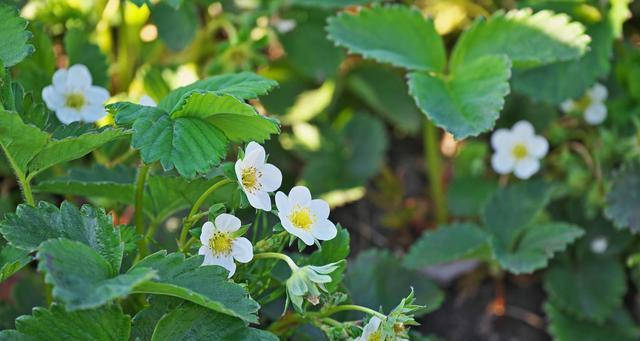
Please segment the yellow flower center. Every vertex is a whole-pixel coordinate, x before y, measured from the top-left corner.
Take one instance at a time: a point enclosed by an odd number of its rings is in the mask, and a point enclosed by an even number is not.
[[[583,112],[593,103],[593,100],[589,94],[587,94],[575,102],[575,107],[576,107],[578,111]]]
[[[215,232],[209,240],[209,248],[213,251],[214,255],[221,254],[228,254],[232,251],[233,237],[229,233],[223,232]]]
[[[255,167],[250,167],[243,169],[241,176],[241,182],[245,189],[252,190],[256,190],[259,186],[258,180],[259,174],[259,173]]]
[[[66,96],[65,100],[65,104],[66,106],[74,109],[79,110],[85,105],[85,98],[83,94],[81,93],[71,93]]]
[[[315,218],[311,213],[309,208],[296,208],[290,213],[289,218],[290,222],[296,227],[305,230],[310,230],[314,222]]]
[[[527,147],[523,144],[519,143],[514,146],[512,150],[512,154],[516,160],[520,160],[525,158],[529,155]]]
[[[380,331],[376,331],[368,336],[367,341],[380,341],[381,335]]]

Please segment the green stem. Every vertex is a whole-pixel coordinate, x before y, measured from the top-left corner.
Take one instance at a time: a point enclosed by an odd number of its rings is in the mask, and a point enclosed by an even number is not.
[[[369,308],[357,305],[339,305],[327,309],[318,313],[322,317],[326,317],[341,311],[358,311],[363,312],[370,315],[376,316],[383,320],[387,318],[384,314]]]
[[[200,208],[211,194],[221,187],[233,181],[225,178],[214,184],[205,191],[196,201],[184,221],[183,227],[180,234],[179,245],[182,251],[182,252],[186,252],[185,245],[187,238],[189,230],[195,222],[194,217],[198,212]]]
[[[5,145],[0,145],[6,157],[10,164],[10,165],[19,181],[23,196],[26,203],[32,206],[35,206],[35,203],[33,195],[30,184],[30,178],[27,178],[23,172],[21,171],[16,162],[8,151],[4,146]]]
[[[438,129],[430,120],[426,120],[423,133],[424,152],[425,156],[430,189],[435,211],[436,221],[439,225],[447,222],[448,218],[445,195],[442,180],[443,170],[442,163],[442,159],[440,155],[439,148]]]
[[[135,204],[135,213],[134,220],[137,234],[144,237],[145,233],[143,204],[145,184],[149,169],[149,165],[142,164],[139,169],[138,174],[136,181]],[[138,258],[140,259],[144,258],[147,254],[147,249],[146,238],[141,238],[138,242]]]
[[[290,257],[286,255],[281,253],[271,252],[266,252],[262,253],[259,253],[254,255],[254,259],[278,259],[284,261],[285,261],[292,271],[296,271],[300,269],[299,268],[296,264]]]

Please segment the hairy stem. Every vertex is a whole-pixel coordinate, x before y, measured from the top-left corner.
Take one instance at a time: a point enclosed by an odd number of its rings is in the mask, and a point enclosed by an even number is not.
[[[137,178],[136,179],[135,206],[135,213],[134,220],[137,234],[141,236],[145,236],[145,231],[143,209],[143,204],[145,184],[149,169],[149,165],[142,164],[139,169]],[[137,242],[138,246],[138,258],[140,259],[144,258],[147,254],[147,244],[146,238],[142,238]]]
[[[232,181],[226,178],[221,180],[214,184],[205,191],[196,201],[192,207],[189,213],[185,219],[180,235],[179,246],[183,253],[189,250],[185,248],[189,229],[192,227],[196,220],[194,218],[197,214],[199,209],[204,203],[208,197],[221,187],[232,182]]]
[[[425,157],[430,190],[435,212],[436,222],[440,224],[446,223],[448,219],[448,214],[446,204],[446,199],[442,182],[443,169],[442,162],[438,146],[438,129],[431,121],[426,119],[423,133],[424,153]]]
[[[16,162],[8,151],[4,146],[5,145],[0,145],[16,176],[19,182],[25,202],[31,206],[35,206],[35,203],[33,195],[30,184],[30,178],[27,178],[23,172],[21,171]]]
[[[272,252],[266,252],[262,253],[259,253],[254,255],[254,259],[278,259],[284,261],[285,261],[292,271],[296,271],[300,269],[299,268],[295,262],[288,256],[284,254],[280,253]]]

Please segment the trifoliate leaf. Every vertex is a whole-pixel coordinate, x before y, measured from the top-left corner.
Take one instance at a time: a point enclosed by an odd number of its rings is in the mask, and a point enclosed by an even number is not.
[[[598,341],[605,340],[628,341],[637,340],[640,335],[640,331],[635,322],[628,312],[623,309],[617,309],[605,323],[597,323],[587,320],[576,318],[564,312],[548,301],[543,307],[549,319],[548,331],[556,341],[572,341],[576,340],[585,341]]]
[[[611,220],[618,229],[628,229],[632,232],[636,233],[640,231],[640,164],[636,162],[632,162],[623,166],[621,170],[614,175],[613,183],[611,188],[607,194],[604,212],[607,218]]]
[[[38,307],[33,310],[32,315],[22,316],[16,319],[16,330],[7,330],[0,332],[0,340],[26,341],[43,340],[67,340],[100,341],[124,341],[129,339],[131,329],[129,316],[124,314],[118,305],[110,305],[96,309],[67,312],[62,305],[54,304],[48,309]]]
[[[18,205],[15,213],[7,214],[4,220],[0,222],[0,231],[6,240],[16,247],[30,251],[36,250],[40,244],[50,239],[64,238],[84,243],[98,252],[110,265],[114,274],[119,272],[123,249],[118,231],[114,228],[111,216],[106,214],[104,210],[85,205],[79,210],[72,204],[64,201],[59,208],[47,202],[41,202],[35,207],[25,204]]]
[[[587,260],[577,262],[566,259],[551,266],[545,274],[544,286],[553,304],[579,318],[592,320],[601,323],[610,317],[615,311],[621,308],[622,300],[626,290],[626,281],[624,265],[617,258],[607,257],[593,257]]]
[[[89,41],[89,33],[77,28],[67,30],[64,40],[65,51],[68,57],[68,63],[70,67],[76,64],[85,65],[89,70],[91,74],[93,84],[108,88],[110,81],[108,74],[108,65],[107,58],[100,50],[98,46]]]
[[[240,72],[242,73],[220,75],[211,77],[174,90],[158,104],[158,108],[171,112],[183,96],[188,93],[194,90],[201,90],[212,91],[219,95],[230,95],[240,99],[253,99],[266,94],[275,87],[277,86],[277,82],[250,72]]]
[[[354,303],[377,310],[381,307],[385,312],[393,309],[409,290],[414,287],[417,304],[426,306],[427,311],[432,311],[438,308],[444,299],[443,293],[435,284],[418,272],[404,268],[399,259],[387,251],[372,249],[358,254],[355,260],[350,263],[345,276],[344,285],[348,290]]]
[[[163,295],[167,295],[181,298],[203,306],[209,309],[253,323],[257,322],[256,312],[260,309],[258,303],[252,300],[243,286],[227,281],[228,271],[219,266],[202,266],[203,256],[194,256],[186,259],[182,253],[174,253],[167,255],[166,251],[160,251],[143,259],[131,268],[130,272],[135,271],[140,268],[151,268],[157,272],[157,278],[137,286],[134,292]]]
[[[458,223],[449,225],[439,226],[435,231],[426,231],[413,245],[403,260],[403,264],[407,267],[413,269],[418,269],[425,266],[447,262],[466,258],[488,246],[488,235],[479,227],[472,223]]]
[[[432,20],[424,18],[420,12],[409,7],[396,5],[398,6],[375,6],[371,8],[363,8],[355,15],[343,12],[334,17],[329,18],[327,29],[329,39],[333,40],[337,45],[345,47],[352,53],[361,55],[383,63],[387,63],[412,70],[429,71],[443,71],[446,59],[443,41],[436,31]]]
[[[531,226],[525,230],[523,235],[515,247],[506,246],[500,239],[494,237],[491,244],[494,255],[501,267],[515,274],[531,273],[536,270],[546,267],[549,259],[553,257],[556,252],[563,251],[569,245],[584,234],[583,230],[576,226],[565,223],[549,223],[545,224]]]
[[[483,221],[488,231],[493,235],[504,245],[508,248],[512,246],[516,239],[521,233],[545,207],[550,200],[551,190],[551,186],[539,181],[530,181],[516,184],[505,188],[501,188],[497,190],[486,205],[483,216]]]
[[[189,303],[185,303],[162,317],[158,323],[153,334],[152,341],[175,340],[193,341],[202,340],[239,341],[276,341],[280,339],[270,332],[248,327],[246,323],[240,319],[209,310],[201,306]]]
[[[580,58],[576,60],[554,63],[549,65],[528,69],[514,71],[512,84],[514,91],[520,92],[536,100],[540,100],[554,104],[558,104],[567,99],[575,99],[580,97],[600,78],[608,74],[610,69],[610,59],[612,52],[613,35],[609,23],[603,22],[587,26],[587,32],[592,38],[590,49]]]
[[[485,131],[492,129],[504,104],[504,97],[509,93],[510,63],[507,57],[500,55],[492,55],[478,58],[462,65],[451,75],[445,75],[422,73],[415,72],[410,74],[408,82],[410,93],[414,98],[419,108],[438,126],[453,134],[456,139],[463,139],[470,136],[476,136]]]
[[[28,22],[20,16],[18,10],[12,6],[4,4],[0,4],[0,62],[6,67],[11,67],[17,64],[30,54],[34,52],[34,47],[26,42],[32,37],[31,33],[26,29]]]
[[[64,302],[67,310],[85,309],[98,307],[112,300],[126,296],[132,292],[134,287],[139,284],[154,278],[155,274],[153,270],[149,268],[139,267],[124,274],[118,274],[120,269],[114,269],[112,265],[93,248],[83,243],[65,239],[55,239],[44,242],[40,247],[36,257],[38,261],[38,271],[45,273],[45,282],[53,285],[53,297],[60,302]]]
[[[2,245],[0,248],[0,282],[2,282],[21,269],[25,266],[31,261],[31,257],[28,250],[20,249],[10,245]]]
[[[408,89],[404,79],[390,68],[374,65],[359,68],[350,74],[347,80],[347,85],[350,90],[377,113],[400,130],[413,134],[419,131],[421,126],[420,121],[422,115],[416,107],[414,100],[408,94]]]
[[[564,14],[556,14],[550,11],[540,11],[533,14],[530,8],[505,12],[499,11],[487,20],[477,20],[472,27],[465,31],[458,40],[451,57],[451,68],[454,73],[464,64],[472,62],[481,57],[489,55],[507,55],[515,67],[527,67],[580,58],[586,51],[590,38],[584,32],[585,28],[582,24],[570,21],[570,17]]]

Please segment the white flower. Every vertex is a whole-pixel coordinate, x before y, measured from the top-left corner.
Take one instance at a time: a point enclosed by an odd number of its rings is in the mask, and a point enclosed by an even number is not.
[[[538,171],[540,166],[539,159],[543,158],[547,153],[548,149],[548,141],[543,137],[535,134],[533,126],[528,121],[519,121],[513,126],[511,130],[505,129],[499,129],[494,132],[491,138],[491,143],[495,151],[491,160],[493,169],[500,174],[507,174],[513,172],[515,176],[521,179],[526,179],[530,177]]]
[[[591,250],[593,252],[597,254],[601,254],[605,252],[607,250],[608,246],[608,241],[606,237],[599,236],[599,237],[593,239],[590,244]]]
[[[379,330],[382,320],[376,316],[373,316],[365,326],[363,329],[363,334],[353,341],[380,341],[381,336],[381,332]]]
[[[42,97],[49,109],[55,111],[57,118],[64,124],[69,124],[76,121],[93,122],[97,121],[107,114],[103,105],[110,97],[109,92],[104,88],[92,85],[92,77],[87,67],[81,64],[75,64],[68,69],[59,69],[53,74],[52,85],[45,87],[42,91]]]
[[[245,151],[244,158],[238,160],[235,164],[235,172],[240,184],[250,203],[254,208],[266,211],[270,211],[272,207],[270,198],[268,193],[277,190],[280,186],[282,182],[282,175],[279,169],[271,164],[265,163],[266,156],[264,148],[255,142],[250,142],[247,146]]]
[[[276,205],[278,209],[278,214],[284,228],[290,233],[299,238],[307,245],[313,245],[315,240],[328,240],[332,239],[336,236],[337,232],[336,226],[328,219],[330,211],[328,203],[326,201],[319,199],[312,200],[310,192],[308,188],[303,186],[297,186],[292,188],[288,196],[281,192],[276,193]]]
[[[560,106],[562,111],[569,113],[575,111],[579,111],[583,112],[585,120],[589,125],[596,125],[601,123],[606,119],[607,113],[607,109],[605,103],[604,103],[607,98],[608,94],[607,88],[600,83],[596,83],[592,88],[588,89],[585,95],[580,99],[576,101],[570,99],[562,102]]]
[[[233,234],[241,228],[241,221],[236,217],[230,214],[222,213],[215,218],[215,223],[207,222],[203,225],[200,240],[202,244],[198,252],[200,255],[204,255],[204,260],[202,265],[218,265],[226,268],[229,272],[229,278],[235,273],[236,267],[234,260],[243,263],[249,262],[253,257],[253,247],[251,243],[248,239]]]
[[[144,95],[140,98],[139,103],[144,106],[156,107],[157,105],[157,104],[152,98],[147,95]]]

